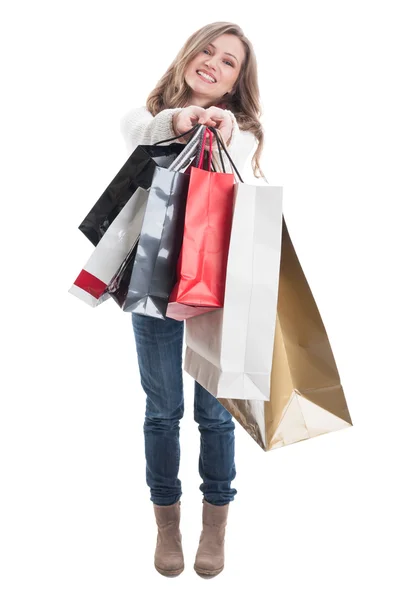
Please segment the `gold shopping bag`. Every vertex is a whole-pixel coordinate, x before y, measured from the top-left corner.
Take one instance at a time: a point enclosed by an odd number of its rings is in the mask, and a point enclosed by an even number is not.
[[[348,427],[352,424],[343,389],[328,337],[315,301],[299,261],[283,217],[282,228],[282,244],[277,311],[271,378],[270,401],[264,401],[223,398],[218,399],[261,447],[267,451]]]

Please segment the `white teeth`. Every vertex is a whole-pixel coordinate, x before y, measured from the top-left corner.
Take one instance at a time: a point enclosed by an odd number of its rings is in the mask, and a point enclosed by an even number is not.
[[[201,71],[197,71],[199,74],[208,80],[213,83],[215,83],[215,80],[211,77],[205,73]]]

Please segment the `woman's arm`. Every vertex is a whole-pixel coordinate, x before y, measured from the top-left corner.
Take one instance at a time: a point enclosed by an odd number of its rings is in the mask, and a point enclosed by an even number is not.
[[[158,113],[154,118],[145,106],[133,109],[123,116],[120,122],[120,129],[130,155],[137,146],[142,144],[149,145],[153,144],[162,140],[171,138],[176,136],[172,124],[172,116],[177,112],[182,110],[182,108],[166,109]]]
[[[120,122],[120,129],[130,155],[138,145],[143,144],[149,145],[162,140],[171,138],[176,136],[172,122],[173,116],[183,108],[165,109],[153,117],[146,107],[142,106],[131,110],[123,116]],[[230,138],[227,142],[227,149],[241,175],[244,182],[262,185],[262,180],[254,178],[249,160],[252,156],[256,146],[256,139],[253,133],[246,131],[241,131],[234,115],[231,111],[227,110],[231,117],[233,126]],[[221,164],[217,144],[213,139],[213,157],[217,170],[221,171]],[[233,170],[227,158],[223,152],[224,165],[230,174]],[[184,143],[184,139],[177,139],[176,142]]]

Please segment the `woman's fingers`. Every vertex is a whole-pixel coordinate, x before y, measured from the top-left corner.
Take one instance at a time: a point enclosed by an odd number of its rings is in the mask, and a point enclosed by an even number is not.
[[[205,126],[210,127],[216,127],[216,122],[210,119],[208,120],[204,123]]]
[[[203,107],[195,106],[190,106],[182,109],[173,119],[173,124],[175,132],[181,134],[181,136],[186,132],[192,129],[192,127],[198,123],[199,119],[203,116],[206,111]]]
[[[215,126],[215,124],[214,115],[210,109],[205,109],[204,112],[199,119],[199,123],[205,125]]]
[[[209,107],[205,112],[204,116],[198,121],[200,122],[204,120],[206,125],[210,125],[216,128],[221,135],[225,144],[229,141],[232,131],[232,121],[230,115],[224,110],[217,107]]]
[[[191,117],[192,126],[198,123],[200,123],[205,113],[205,109],[201,107],[192,106],[190,112],[190,119]]]
[[[231,135],[232,129],[232,122],[230,117],[226,111],[217,107],[210,107],[206,109],[198,106],[191,106],[183,109],[177,118],[178,129],[182,134],[192,129],[194,125],[199,124],[210,127],[215,127],[222,136],[224,143],[227,143]],[[208,147],[208,142],[206,142],[206,147]]]

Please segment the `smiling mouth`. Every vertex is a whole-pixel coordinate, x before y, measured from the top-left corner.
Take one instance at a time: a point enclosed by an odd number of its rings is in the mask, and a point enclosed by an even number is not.
[[[205,82],[213,84],[217,82],[213,79],[215,78],[208,77],[204,75],[202,75],[200,71],[197,71],[198,76]]]

